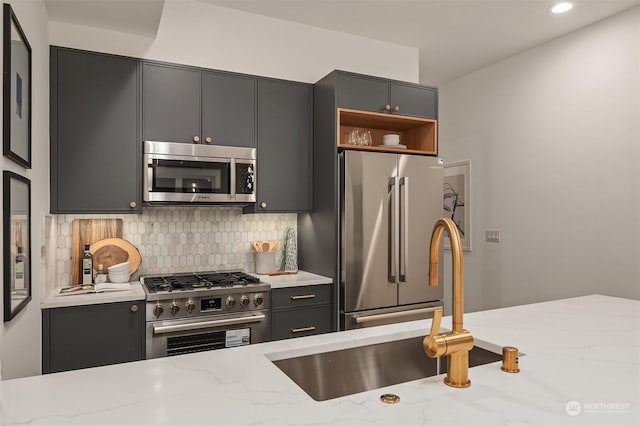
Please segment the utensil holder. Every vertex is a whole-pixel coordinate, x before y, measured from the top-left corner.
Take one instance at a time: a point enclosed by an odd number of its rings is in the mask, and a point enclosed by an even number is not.
[[[275,251],[271,251],[267,252],[255,252],[255,263],[256,267],[255,270],[256,274],[268,274],[275,270]]]

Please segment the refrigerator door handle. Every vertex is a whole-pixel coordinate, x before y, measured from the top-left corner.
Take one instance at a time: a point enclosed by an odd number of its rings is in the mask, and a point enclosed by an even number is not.
[[[388,262],[388,282],[393,283],[397,283],[396,272],[397,274],[398,258],[397,242],[398,234],[398,204],[397,200],[398,192],[397,177],[389,177],[387,191],[388,215],[388,248],[387,252]]]
[[[399,282],[406,282],[406,275],[407,267],[406,263],[408,250],[407,225],[409,222],[408,212],[409,200],[409,177],[401,177],[399,180],[399,195],[402,199],[398,198],[398,223],[398,246],[399,260]]]

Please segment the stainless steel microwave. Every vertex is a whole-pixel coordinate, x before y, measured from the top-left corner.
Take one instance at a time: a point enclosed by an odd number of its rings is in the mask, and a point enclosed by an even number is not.
[[[250,203],[256,200],[255,184],[256,148],[251,148],[149,141],[144,141],[144,154],[143,201],[149,203]]]

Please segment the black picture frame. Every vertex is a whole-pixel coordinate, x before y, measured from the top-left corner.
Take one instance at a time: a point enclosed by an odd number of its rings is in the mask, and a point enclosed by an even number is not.
[[[5,3],[3,7],[3,155],[26,168],[31,168],[31,126],[32,104],[32,60],[31,47],[10,5]]]
[[[4,288],[4,322],[10,321],[28,304],[32,297],[31,272],[31,193],[30,180],[11,171],[3,171],[3,236]]]

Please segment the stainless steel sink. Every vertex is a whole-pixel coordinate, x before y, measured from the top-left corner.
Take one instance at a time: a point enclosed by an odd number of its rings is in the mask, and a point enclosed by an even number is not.
[[[315,400],[322,401],[343,396],[446,373],[447,363],[446,357],[432,359],[425,355],[422,344],[423,336],[333,351],[272,361],[279,368],[309,395]],[[475,346],[469,353],[469,366],[472,367],[502,360],[501,355]]]

